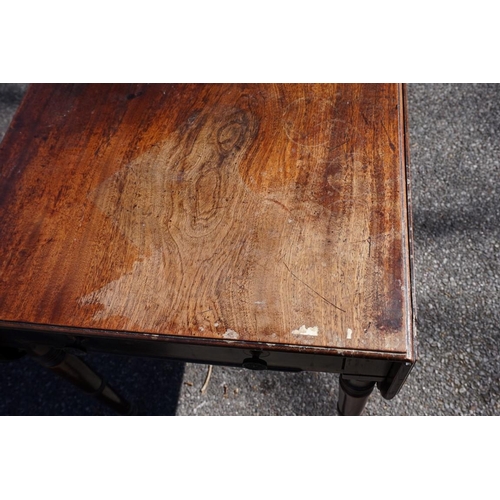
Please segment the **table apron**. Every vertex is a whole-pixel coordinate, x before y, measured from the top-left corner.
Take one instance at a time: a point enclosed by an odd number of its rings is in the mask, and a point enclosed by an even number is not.
[[[84,355],[90,352],[97,352],[144,357],[164,358],[188,362],[238,367],[251,366],[250,360],[259,360],[262,368],[275,371],[312,371],[343,374],[345,377],[372,380],[378,383],[384,397],[391,399],[399,390],[406,377],[399,383],[394,384],[402,377],[402,369],[409,364],[398,360],[379,359],[371,357],[349,357],[337,354],[329,354],[283,351],[272,349],[252,349],[231,346],[195,344],[172,340],[164,341],[136,338],[126,339],[122,338],[79,335],[39,331],[0,329],[0,345],[17,347],[21,349],[36,345],[46,345],[66,350],[76,355]]]

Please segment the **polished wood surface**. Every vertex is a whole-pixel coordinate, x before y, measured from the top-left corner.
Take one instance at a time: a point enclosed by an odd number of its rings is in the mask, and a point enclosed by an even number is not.
[[[400,354],[402,359],[413,359],[412,320],[403,104],[402,86],[394,84],[364,85],[37,85],[31,86],[0,149],[0,325],[83,328],[89,335],[105,335],[106,331],[132,332],[216,340],[233,344],[252,343]]]

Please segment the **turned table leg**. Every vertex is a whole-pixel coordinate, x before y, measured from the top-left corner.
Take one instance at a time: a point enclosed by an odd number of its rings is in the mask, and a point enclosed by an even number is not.
[[[123,415],[132,415],[137,414],[135,407],[121,396],[105,382],[103,378],[96,373],[85,363],[78,357],[63,350],[45,346],[36,346],[28,349],[28,354],[41,365],[56,373],[67,380],[87,394],[94,397],[117,413]]]
[[[370,381],[347,378],[340,374],[339,381],[339,394],[338,405],[337,407],[339,415],[346,416],[354,416],[361,415],[364,409],[369,396],[372,392],[376,382]]]

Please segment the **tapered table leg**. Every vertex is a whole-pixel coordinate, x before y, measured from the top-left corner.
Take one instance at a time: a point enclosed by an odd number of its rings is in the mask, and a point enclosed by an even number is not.
[[[28,354],[35,360],[43,366],[58,374],[89,395],[94,397],[120,415],[132,415],[137,414],[136,407],[127,401],[106,383],[103,379],[78,357],[63,350],[45,346],[35,346],[28,350]]]
[[[375,382],[362,380],[351,379],[347,379],[340,375],[339,380],[339,387],[338,414],[344,416],[354,416],[361,415],[365,407],[367,401],[375,386]]]

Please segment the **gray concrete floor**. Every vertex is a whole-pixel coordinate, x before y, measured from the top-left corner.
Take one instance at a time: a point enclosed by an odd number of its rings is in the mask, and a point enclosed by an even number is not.
[[[384,401],[377,392],[373,394],[365,410],[365,415],[500,415],[500,302],[500,84],[409,84],[410,141],[413,188],[416,282],[418,313],[419,361],[399,395],[391,401]],[[207,370],[206,366],[89,353],[86,360],[130,398],[141,402],[144,413],[155,415],[334,415],[337,395],[337,377],[330,374],[253,372],[241,369],[215,367],[206,392],[200,392]],[[0,414],[98,415],[109,414],[107,410],[26,358],[14,363],[0,365]],[[1,84],[0,89],[0,138],[4,133],[27,87],[19,84]]]

